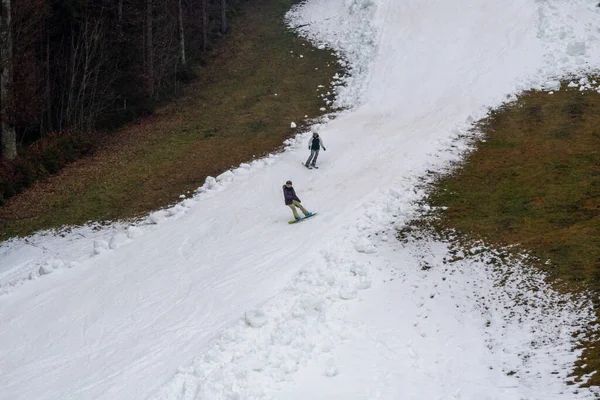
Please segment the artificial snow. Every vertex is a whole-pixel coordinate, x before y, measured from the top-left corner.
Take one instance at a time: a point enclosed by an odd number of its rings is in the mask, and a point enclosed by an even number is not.
[[[572,42],[567,45],[567,50],[566,48],[567,53],[571,56],[582,56],[585,54],[586,50],[586,46],[585,42]]]
[[[550,81],[546,82],[544,86],[546,90],[551,90],[549,91],[555,90],[559,90],[561,86],[561,82],[557,80],[553,80],[555,81]]]
[[[501,265],[499,252],[483,243],[454,260],[452,243],[425,236],[412,236],[399,243],[396,231],[426,210],[418,205],[426,194],[419,186],[430,171],[442,171],[469,150],[473,123],[520,91],[532,88],[556,90],[560,77],[572,76],[574,87],[600,89],[580,77],[600,67],[597,24],[598,6],[587,0],[516,1],[464,0],[460,7],[443,0],[308,0],[295,6],[286,17],[288,24],[320,47],[334,50],[346,72],[335,75],[332,84],[334,118],[318,118],[309,129],[284,142],[285,151],[246,163],[206,180],[191,198],[135,221],[72,227],[3,242],[0,252],[0,399],[148,399],[163,400],[276,399],[287,400],[350,399],[592,399],[595,391],[566,383],[579,354],[577,333],[593,322],[593,310],[589,300],[557,294],[546,284],[543,275],[529,271],[519,258]],[[303,224],[287,225],[291,213],[283,203],[281,185],[291,179],[304,205],[320,214]],[[319,131],[329,150],[320,154],[318,172],[301,168],[311,130]]]

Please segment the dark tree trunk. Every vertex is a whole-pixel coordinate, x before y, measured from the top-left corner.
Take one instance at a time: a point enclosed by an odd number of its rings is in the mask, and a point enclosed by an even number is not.
[[[207,51],[208,31],[208,25],[207,4],[207,0],[201,0],[202,12],[202,51],[205,52]]]
[[[154,93],[154,56],[153,33],[153,0],[147,0],[146,3],[146,62],[147,84],[147,90],[149,95],[152,96]]]
[[[11,0],[1,0],[0,7],[0,67],[1,71],[0,76],[0,123],[2,147],[2,156],[7,159],[11,160],[17,157],[16,144],[16,137],[13,112],[14,99],[13,76],[13,55],[12,32],[12,21]]]
[[[226,10],[227,5],[226,4],[226,0],[221,0],[221,33],[224,34],[226,33],[227,29]]]
[[[178,30],[180,46],[180,60],[183,66],[186,62],[185,45],[185,36],[183,22],[183,15],[182,0],[178,0]]]

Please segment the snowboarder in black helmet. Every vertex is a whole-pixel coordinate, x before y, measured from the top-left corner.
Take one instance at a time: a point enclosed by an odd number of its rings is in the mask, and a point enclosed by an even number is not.
[[[323,142],[318,133],[314,132],[310,140],[308,147],[311,153],[305,164],[306,168],[315,167],[316,169],[316,163],[321,146],[326,152],[326,149],[323,144]]]

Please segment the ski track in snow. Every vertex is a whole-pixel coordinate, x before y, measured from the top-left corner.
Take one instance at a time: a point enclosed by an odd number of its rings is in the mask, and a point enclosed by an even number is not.
[[[529,271],[514,259],[511,278],[504,288],[496,285],[505,275],[490,263],[494,250],[449,263],[447,243],[414,238],[401,245],[395,238],[396,229],[421,212],[415,203],[424,197],[417,178],[459,159],[468,146],[463,138],[473,121],[525,88],[555,89],[559,76],[589,72],[600,66],[600,10],[592,0],[515,1],[467,0],[458,6],[441,0],[308,0],[288,13],[288,23],[320,46],[336,50],[351,74],[337,81],[335,107],[353,107],[331,121],[326,117],[313,125],[326,139],[329,151],[322,153],[318,172],[297,167],[305,155],[306,133],[286,142],[287,150],[208,179],[194,196],[137,222],[75,228],[61,235],[41,233],[24,240],[13,240],[0,244],[0,399],[333,399],[593,399],[593,391],[564,384],[576,358],[572,334],[594,319],[589,302],[559,295],[546,286],[541,275]],[[282,206],[281,184],[291,178],[303,203],[320,215],[304,224],[288,227],[289,210]],[[598,84],[577,78],[573,83],[582,90],[599,90]]]

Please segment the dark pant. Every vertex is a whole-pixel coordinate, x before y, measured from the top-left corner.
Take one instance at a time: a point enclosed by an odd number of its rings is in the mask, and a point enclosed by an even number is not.
[[[311,149],[311,153],[305,164],[307,166],[311,165],[314,166],[315,166],[318,156],[319,152],[319,149]]]

